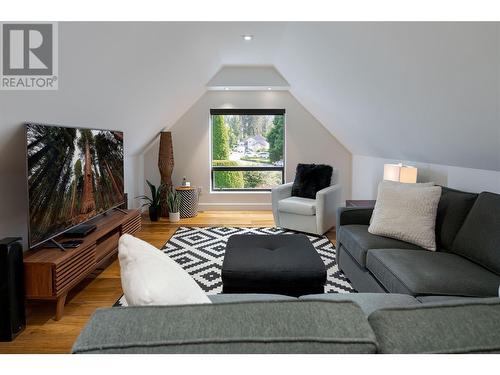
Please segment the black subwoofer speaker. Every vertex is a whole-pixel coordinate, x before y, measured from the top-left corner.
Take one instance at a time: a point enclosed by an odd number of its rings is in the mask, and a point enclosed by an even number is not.
[[[24,290],[23,254],[22,245],[19,238],[5,238],[0,241],[0,341],[11,341],[24,329],[26,324]]]

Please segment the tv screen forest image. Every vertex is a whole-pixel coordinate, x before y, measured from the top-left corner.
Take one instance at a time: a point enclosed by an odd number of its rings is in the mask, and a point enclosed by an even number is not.
[[[115,131],[83,129],[32,124],[28,124],[26,129],[27,139],[27,168],[29,203],[30,246],[33,246],[69,228],[87,220],[123,202],[124,197],[123,164],[123,133]]]

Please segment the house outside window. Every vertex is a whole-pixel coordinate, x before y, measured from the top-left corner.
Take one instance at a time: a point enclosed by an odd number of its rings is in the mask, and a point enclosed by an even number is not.
[[[211,191],[269,191],[273,187],[284,183],[285,151],[285,109],[212,109],[210,125],[211,133]]]

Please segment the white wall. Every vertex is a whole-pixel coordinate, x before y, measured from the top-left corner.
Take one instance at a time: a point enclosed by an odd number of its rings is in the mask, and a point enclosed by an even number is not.
[[[59,23],[59,89],[55,91],[0,91],[0,238],[11,236],[21,236],[27,245],[27,201],[25,171],[25,139],[23,122],[33,122],[80,127],[123,130],[125,142],[125,190],[132,199],[138,193],[138,181],[143,181],[142,175],[135,175],[139,158],[136,154],[153,135],[169,121],[173,122],[203,93],[203,85],[220,65],[219,61],[211,61],[201,65],[195,56],[189,59],[171,58],[184,49],[184,44],[194,45],[199,40],[198,35],[185,36],[185,43],[179,43],[174,29],[194,29],[200,33],[204,31],[186,24],[181,25],[160,23],[65,23]],[[209,46],[192,48],[199,58],[208,54]]]
[[[472,192],[490,191],[500,194],[500,172],[485,170],[450,166],[407,161],[403,161],[404,164],[415,166],[418,168],[418,182],[427,182],[432,181],[437,184],[461,190]],[[353,155],[352,160],[352,199],[375,199],[377,195],[377,188],[378,184],[383,178],[383,166],[387,163],[397,163],[401,160],[377,158],[367,156]]]
[[[286,108],[286,166],[285,175],[286,181],[293,181],[295,174],[295,168],[298,163],[322,163],[329,164],[339,169],[342,188],[342,200],[349,199],[351,192],[351,153],[331,135],[289,92],[242,92],[208,91],[169,129],[172,133],[175,163],[173,179],[174,184],[179,184],[185,175],[193,186],[201,186],[200,209],[270,209],[270,192],[245,193],[224,193],[220,192],[210,193],[209,113],[211,108]],[[158,184],[160,178],[157,166],[158,148],[158,141],[155,141],[144,155],[144,177]]]

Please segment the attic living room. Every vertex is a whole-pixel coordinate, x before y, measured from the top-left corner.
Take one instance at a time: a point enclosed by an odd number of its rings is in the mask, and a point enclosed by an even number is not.
[[[18,22],[2,21],[2,61],[0,100],[0,300],[0,354],[16,354],[102,354],[500,354],[500,22]]]

